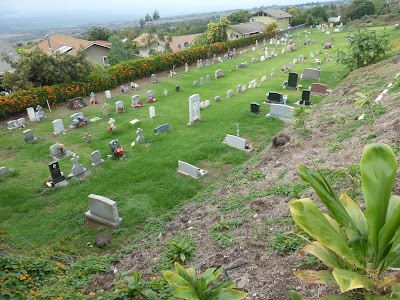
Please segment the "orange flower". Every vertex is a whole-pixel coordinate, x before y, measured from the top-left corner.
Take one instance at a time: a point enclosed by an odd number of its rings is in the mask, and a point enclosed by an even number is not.
[[[19,277],[19,281],[20,279],[22,281],[27,279],[28,278],[24,275],[23,275]]]

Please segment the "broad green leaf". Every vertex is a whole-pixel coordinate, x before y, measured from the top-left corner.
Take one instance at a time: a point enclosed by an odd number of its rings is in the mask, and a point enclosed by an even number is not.
[[[361,288],[365,289],[369,291],[370,289],[375,283],[374,281],[355,272],[347,270],[341,269],[336,269],[336,268],[331,272],[339,286],[342,293],[349,291],[354,289]]]
[[[179,275],[171,271],[166,270],[162,272],[162,273],[164,277],[167,281],[172,287],[188,286],[190,285],[189,282],[188,282]]]
[[[146,289],[141,292],[148,298],[145,299],[155,300],[159,300],[160,298],[158,294],[154,290],[150,289]]]
[[[300,294],[293,290],[291,290],[290,289],[289,294],[291,298],[291,300],[303,300],[302,296]]]
[[[395,244],[394,242],[392,248],[386,256],[385,263],[383,267],[383,271],[390,267],[400,267],[400,243]],[[396,234],[396,235],[400,235],[400,234]]]
[[[331,217],[327,214],[324,214],[324,215],[329,222],[335,229],[337,233],[341,235],[341,237],[343,240],[347,240],[347,237],[342,230],[342,227]]]
[[[194,289],[190,286],[181,286],[183,287],[179,287],[175,290],[174,290],[173,294],[175,297],[182,298],[186,300],[200,300],[200,299],[198,295]]]
[[[350,217],[354,222],[357,228],[359,233],[364,237],[368,237],[368,230],[367,221],[364,214],[361,210],[359,206],[346,194],[348,193],[343,193],[340,198],[340,200],[347,212]]]
[[[365,216],[358,205],[346,194],[348,193],[343,193],[340,198],[341,203],[342,203],[350,217],[354,222],[358,230],[353,230],[349,228],[346,228],[346,233],[349,243],[349,245],[353,250],[359,261],[365,264],[366,260],[367,252],[368,229],[367,222]]]
[[[245,292],[234,289],[223,289],[220,295],[219,300],[238,300],[243,299],[248,295]]]
[[[387,213],[386,220],[390,219],[390,218],[393,213],[397,208],[400,204],[400,197],[395,195],[392,195],[389,200],[388,212]]]
[[[360,166],[362,189],[363,194],[366,205],[366,215],[368,226],[370,241],[376,254],[378,251],[378,235],[385,223],[386,219],[389,200],[398,165],[397,160],[393,152],[389,146],[385,144],[378,143],[376,144],[371,144],[366,146],[361,157]]]
[[[141,274],[139,272],[135,271],[133,271],[133,277],[136,283],[139,283],[141,279]]]
[[[202,274],[202,278],[206,279],[205,280],[207,285],[213,281],[219,276],[222,271],[222,268],[217,269],[215,268],[209,268]]]
[[[325,270],[316,271],[312,270],[301,270],[293,272],[295,273],[293,274],[301,280],[308,283],[317,284],[337,285],[337,283],[334,277],[333,276],[331,271]]]
[[[303,181],[308,182],[314,189],[328,210],[330,214],[340,225],[350,229],[357,230],[355,225],[343,206],[338,197],[329,183],[318,168],[318,172],[313,171],[300,163],[299,168],[299,175]]]
[[[193,268],[188,268],[186,269],[178,263],[176,262],[175,261],[174,265],[178,275],[188,282],[188,284],[192,286],[196,286],[197,277],[197,273],[195,269]]]
[[[186,258],[185,254],[184,253],[180,253],[180,258],[182,262],[185,262]]]
[[[291,202],[290,209],[294,220],[298,225],[300,227],[326,247],[330,249],[357,267],[361,268],[362,266],[356,258],[354,253],[351,248],[347,246],[347,241],[343,239],[343,234],[336,229],[327,219],[313,202],[309,199],[301,199]]]
[[[306,245],[306,246],[301,250],[305,252],[313,255],[319,259],[327,266],[332,269],[335,268],[343,268],[343,265],[340,258],[333,252],[327,248],[317,241],[311,243]]]
[[[378,248],[377,259],[379,260],[383,260],[385,259],[384,255],[382,258],[382,255],[386,252],[387,248],[393,247],[392,246],[392,242],[395,235],[400,225],[400,206],[397,206],[396,210],[392,213],[390,217],[386,222],[380,231],[378,235]],[[399,196],[392,195],[391,199],[393,198],[399,200],[400,200]],[[389,202],[394,202],[397,200],[393,200]]]

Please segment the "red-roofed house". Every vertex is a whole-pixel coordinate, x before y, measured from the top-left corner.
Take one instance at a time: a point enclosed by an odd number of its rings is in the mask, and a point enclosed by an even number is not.
[[[78,50],[82,50],[86,55],[87,59],[92,62],[97,64],[108,65],[108,54],[111,47],[111,43],[107,41],[89,41],[75,38],[67,36],[60,34],[49,36],[44,40],[30,49],[32,50],[38,48],[44,52],[49,54],[60,53],[66,53],[70,55],[75,55]]]
[[[193,41],[196,37],[201,34],[189,34],[191,35],[176,36],[172,36],[172,40],[170,46],[173,52],[174,52],[186,49]],[[145,57],[149,56],[148,50],[150,50],[146,46],[146,39],[148,35],[147,33],[143,33],[132,41],[136,42],[139,52],[139,56]],[[155,39],[150,47],[158,52],[165,52],[165,46],[166,42]]]

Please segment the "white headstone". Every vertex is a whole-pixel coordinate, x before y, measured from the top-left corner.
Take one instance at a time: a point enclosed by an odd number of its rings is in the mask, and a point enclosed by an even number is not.
[[[117,207],[116,202],[105,197],[93,194],[88,195],[89,211],[86,212],[85,215],[87,219],[95,221],[114,228],[117,228],[122,220],[119,216]]]
[[[8,171],[6,167],[4,166],[2,167],[0,167],[0,177],[3,176],[7,176],[8,175]]]
[[[233,90],[228,90],[227,93],[227,97],[232,97],[233,95]]]
[[[155,108],[156,107],[153,106],[149,107],[149,114],[150,118],[154,118],[155,116]]]
[[[210,100],[206,100],[205,102],[205,106],[206,108],[210,106]]]
[[[34,108],[30,107],[28,108],[27,109],[28,117],[31,123],[32,122],[37,122],[36,116]]]
[[[261,81],[262,82],[266,81],[267,79],[267,77],[266,76],[262,76]]]
[[[109,99],[112,97],[111,94],[110,90],[106,90],[105,93],[106,98]]]
[[[199,121],[201,120],[200,109],[200,96],[199,94],[195,94],[189,97],[189,125],[193,124],[195,121]]]
[[[117,101],[115,104],[116,112],[118,113],[122,113],[124,110],[124,105],[123,101]]]
[[[182,174],[190,176],[196,179],[197,179],[206,174],[208,172],[194,166],[190,164],[179,160],[178,163],[178,172]]]

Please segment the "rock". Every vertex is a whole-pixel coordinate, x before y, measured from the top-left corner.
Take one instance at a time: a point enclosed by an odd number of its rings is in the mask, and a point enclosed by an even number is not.
[[[272,138],[272,144],[274,148],[279,147],[284,145],[290,141],[290,138],[286,133],[280,132]]]
[[[95,240],[95,245],[100,248],[102,248],[107,244],[109,243],[111,239],[108,235],[101,233],[99,234],[97,234]]]

